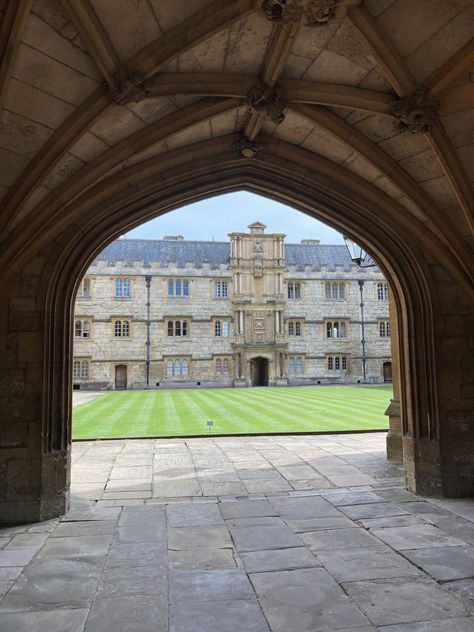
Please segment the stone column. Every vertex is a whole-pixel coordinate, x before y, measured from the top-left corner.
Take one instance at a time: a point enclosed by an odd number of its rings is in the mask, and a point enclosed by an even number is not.
[[[389,310],[391,345],[392,379],[393,387],[393,396],[385,413],[389,418],[389,431],[386,438],[387,455],[387,459],[393,461],[403,461],[403,445],[401,423],[400,394],[399,346],[398,331],[398,326],[395,301],[392,290],[389,291]]]

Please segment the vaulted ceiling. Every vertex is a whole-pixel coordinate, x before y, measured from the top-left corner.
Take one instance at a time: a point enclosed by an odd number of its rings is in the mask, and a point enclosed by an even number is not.
[[[382,199],[390,199],[434,234],[469,268],[474,248],[474,2],[466,0],[2,0],[0,34],[0,104],[2,108],[0,134],[0,227],[5,241],[28,225],[33,232],[54,208],[64,215],[74,200],[107,179],[147,170],[151,163],[178,157],[214,141],[234,152],[236,160],[253,161],[267,148],[289,159],[296,150],[324,159],[324,169],[338,174],[356,189],[363,182]]]

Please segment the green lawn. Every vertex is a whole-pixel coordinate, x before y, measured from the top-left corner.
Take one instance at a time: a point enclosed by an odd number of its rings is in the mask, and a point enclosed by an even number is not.
[[[135,391],[117,391],[109,392],[95,400],[76,407],[73,414],[73,439],[85,439],[159,436],[180,436],[208,434],[207,421],[213,420],[212,434],[255,434],[273,432],[314,432],[388,429],[388,419],[384,414],[392,395],[392,386],[328,386],[308,387],[279,387],[228,389]]]

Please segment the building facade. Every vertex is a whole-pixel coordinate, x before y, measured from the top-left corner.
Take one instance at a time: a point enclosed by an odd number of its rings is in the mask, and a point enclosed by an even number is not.
[[[285,234],[265,234],[265,225],[255,221],[248,233],[230,233],[230,242],[185,241],[181,236],[165,237],[162,241],[120,239],[108,246],[91,265],[81,283],[75,303],[73,383],[75,389],[100,389],[291,385],[368,382],[379,383],[391,381],[390,325],[388,310],[388,285],[378,267],[361,269],[352,263],[344,246],[322,245],[316,240],[304,240],[299,244],[285,244]]]

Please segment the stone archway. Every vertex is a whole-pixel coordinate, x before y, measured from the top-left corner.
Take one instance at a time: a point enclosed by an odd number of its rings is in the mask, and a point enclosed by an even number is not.
[[[440,408],[441,399],[436,384],[443,371],[435,360],[440,346],[446,340],[433,337],[433,301],[442,306],[442,291],[426,260],[420,256],[419,245],[422,236],[413,222],[417,240],[406,235],[401,239],[389,214],[376,222],[380,209],[369,200],[356,200],[348,194],[344,200],[340,185],[336,196],[328,185],[323,191],[316,172],[311,181],[307,169],[305,186],[301,184],[301,165],[296,162],[274,172],[277,155],[270,160],[226,162],[220,154],[195,176],[189,171],[185,187],[177,187],[174,173],[167,182],[154,186],[155,190],[135,188],[132,197],[118,200],[111,195],[100,207],[94,204],[94,195],[79,201],[80,218],[72,208],[69,226],[60,225],[56,237],[43,251],[48,253],[47,260],[35,260],[40,271],[38,303],[44,305],[45,329],[38,333],[38,370],[46,376],[45,389],[37,382],[34,397],[43,402],[37,417],[43,425],[42,453],[36,461],[41,480],[40,502],[21,519],[53,516],[64,511],[67,501],[71,412],[71,353],[70,342],[72,302],[80,277],[96,254],[121,231],[154,215],[159,204],[163,213],[174,208],[185,198],[203,198],[211,192],[226,191],[242,188],[292,202],[293,206],[329,223],[360,241],[378,260],[394,291],[399,327],[400,378],[406,478],[409,489],[426,494],[465,494],[471,484],[468,479],[463,487],[450,469],[444,469],[441,457],[441,425],[447,421]],[[450,277],[450,285],[465,296],[462,271]],[[445,262],[442,249],[439,245],[436,255],[447,275],[453,272]],[[438,393],[437,397],[425,398],[422,393]],[[142,199],[136,199],[138,190]]]
[[[269,376],[269,363],[268,359],[260,356],[251,359],[250,364],[251,382],[252,386],[268,386]]]

